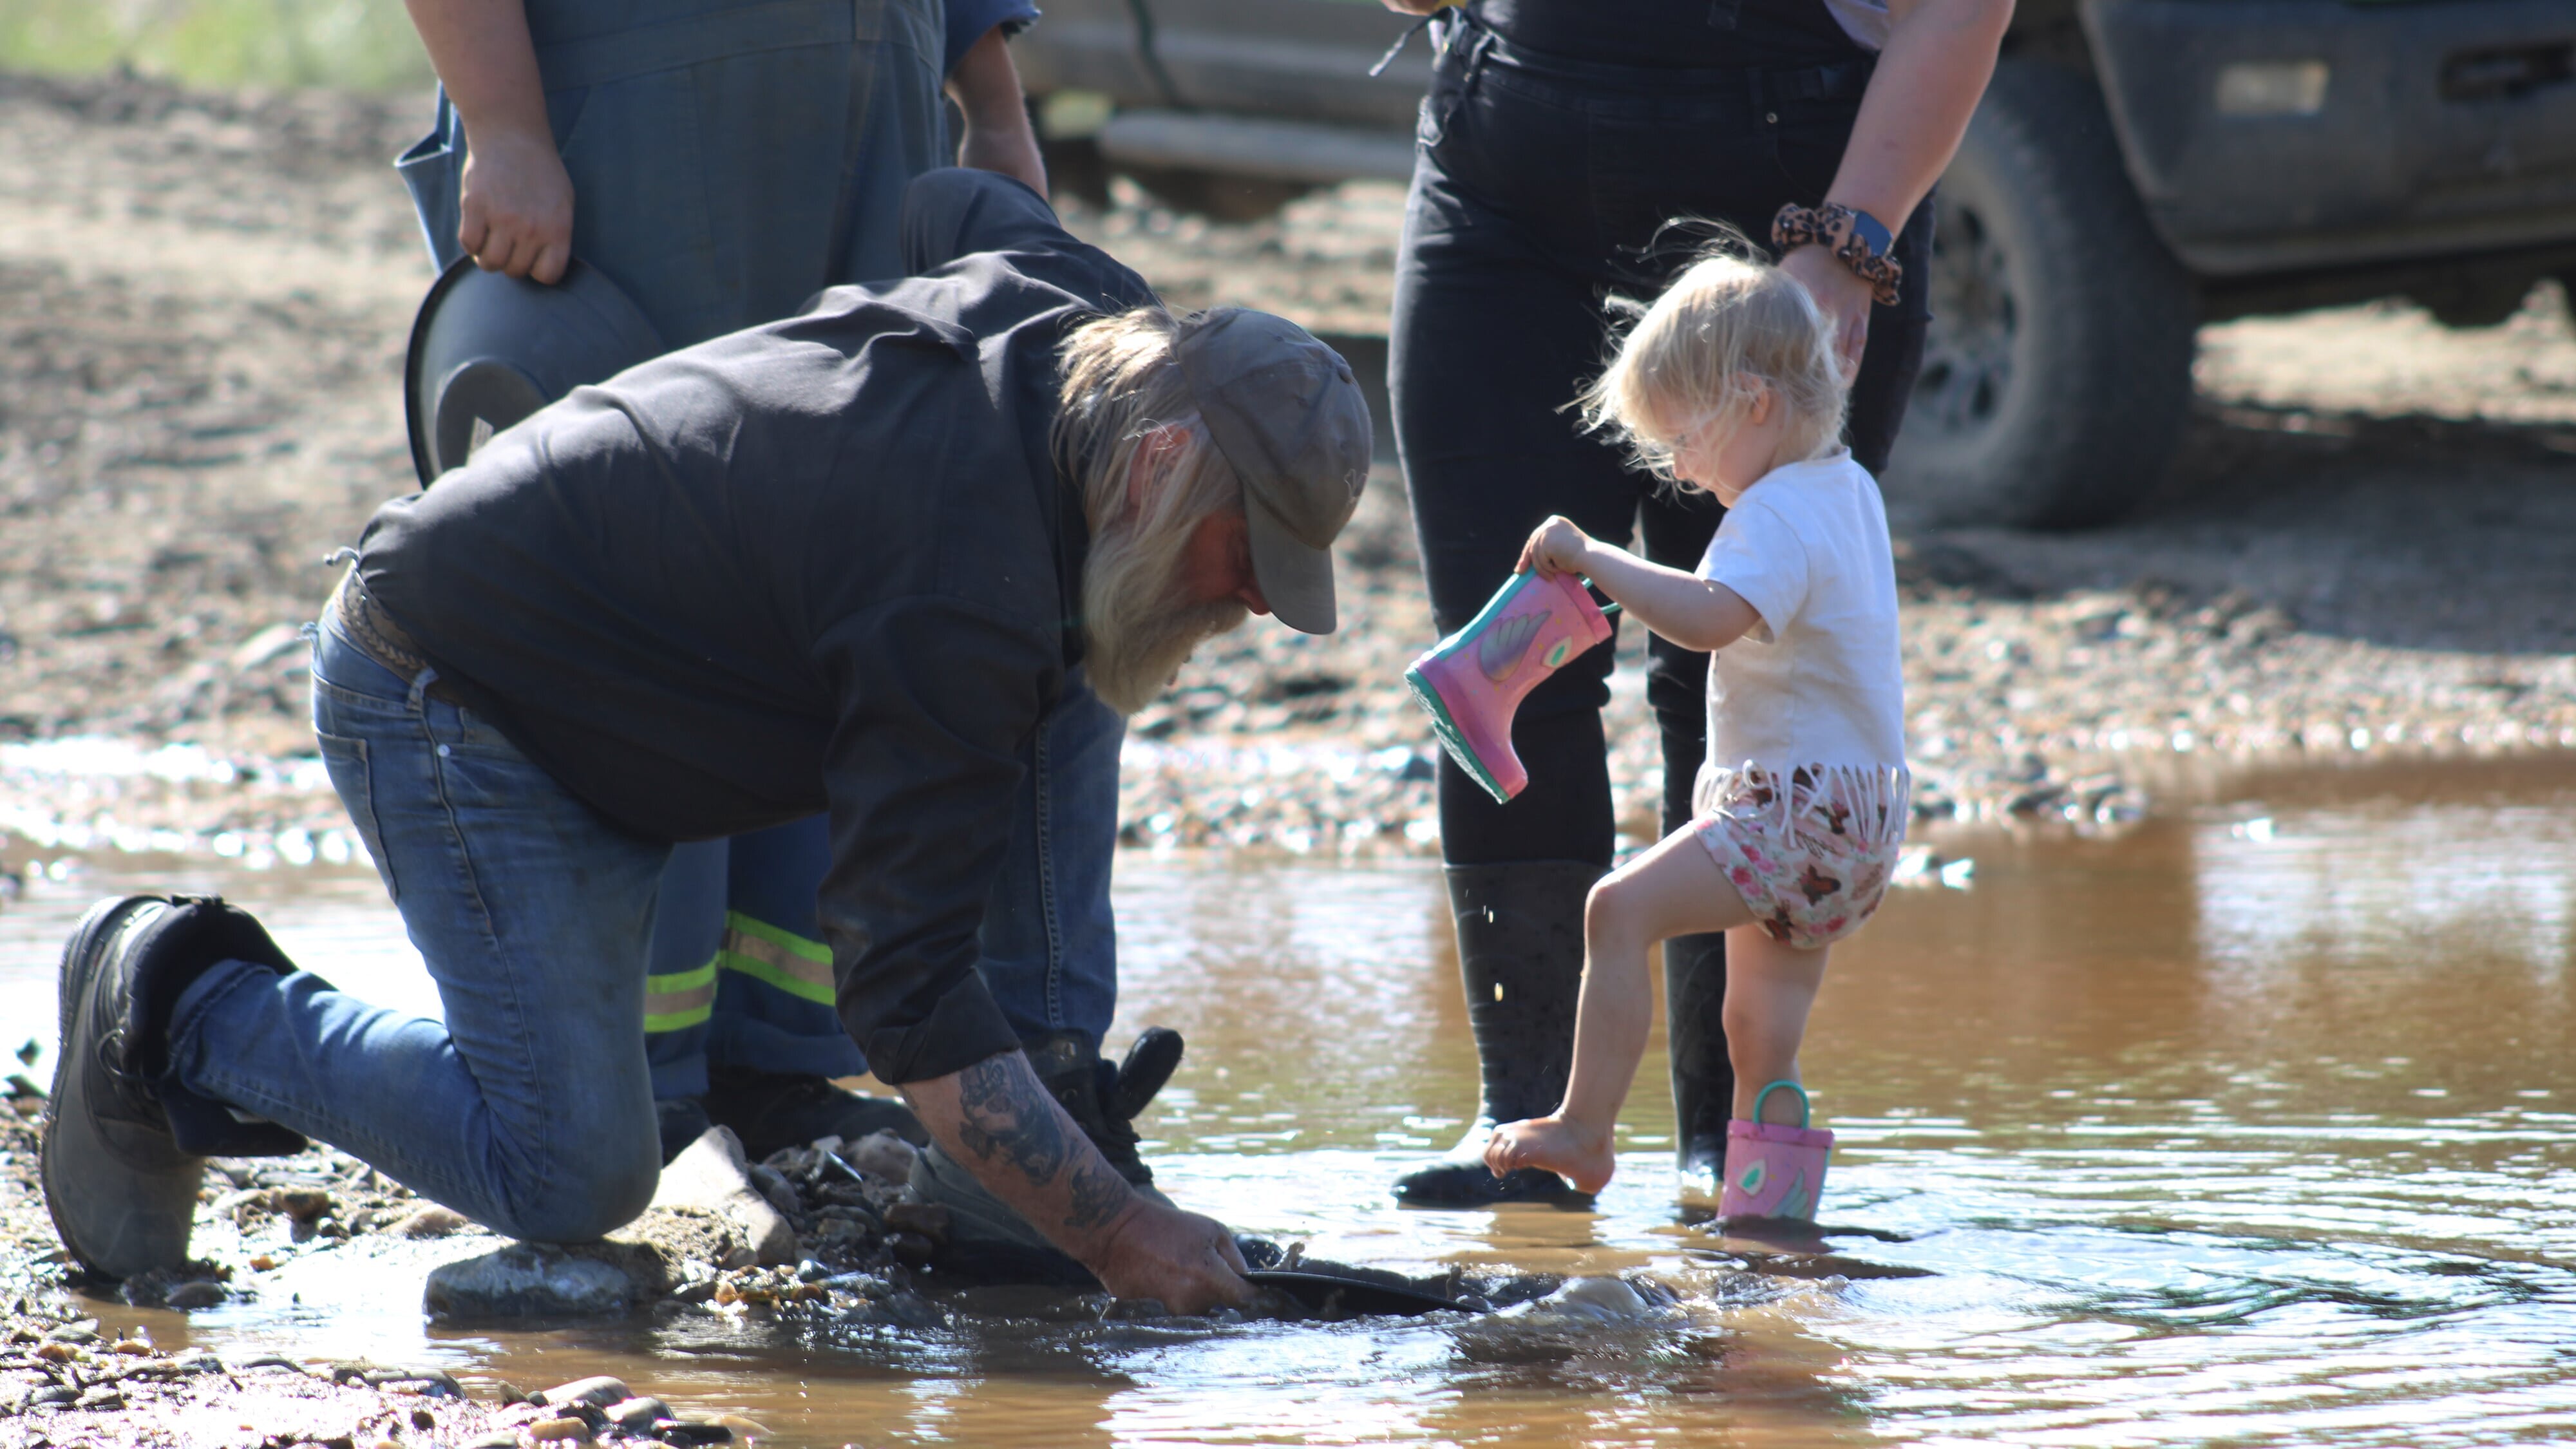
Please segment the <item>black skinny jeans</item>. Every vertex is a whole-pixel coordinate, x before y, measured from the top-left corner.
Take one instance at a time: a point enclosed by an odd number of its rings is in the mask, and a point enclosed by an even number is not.
[[[1624,466],[1618,449],[1582,432],[1566,405],[1610,356],[1604,300],[1613,293],[1649,300],[1688,258],[1687,242],[1648,253],[1663,222],[1682,215],[1726,221],[1767,246],[1770,219],[1785,202],[1820,203],[1846,147],[1872,61],[1864,55],[1803,71],[1670,70],[1608,66],[1531,56],[1472,26],[1452,24],[1423,109],[1393,307],[1390,376],[1397,436],[1438,628],[1445,634],[1467,623],[1508,575],[1528,534],[1549,514],[1566,515],[1594,537],[1625,545],[1641,527],[1647,558],[1685,569],[1695,567],[1724,510],[1704,493],[1679,494]],[[1613,651],[1599,648],[1572,661],[1522,702],[1512,736],[1531,783],[1511,804],[1498,804],[1443,755],[1438,788],[1444,855],[1450,864],[1612,859],[1614,830],[1602,721]],[[1931,206],[1927,200],[1896,241],[1906,278],[1897,305],[1875,307],[1846,432],[1858,460],[1875,473],[1885,465],[1923,350]],[[1663,829],[1688,821],[1692,780],[1704,754],[1706,657],[1653,638],[1646,694],[1661,731],[1665,772]]]

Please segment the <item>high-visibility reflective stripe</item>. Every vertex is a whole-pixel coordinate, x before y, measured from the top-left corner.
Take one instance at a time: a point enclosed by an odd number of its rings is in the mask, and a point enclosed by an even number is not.
[[[739,972],[801,999],[831,1006],[835,1001],[831,954],[827,947],[740,913],[728,913],[728,929],[717,963],[728,970]]]
[[[644,1029],[648,1034],[684,1030],[708,1021],[716,993],[718,962],[712,960],[703,966],[684,972],[646,976]]]
[[[705,1024],[712,1016],[712,1002],[691,1009],[672,1013],[647,1013],[644,1018],[644,1032],[649,1035],[681,1031]]]

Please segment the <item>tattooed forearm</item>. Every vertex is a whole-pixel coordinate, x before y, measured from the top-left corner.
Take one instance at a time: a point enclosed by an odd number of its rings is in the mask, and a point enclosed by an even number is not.
[[[1052,1182],[1072,1155],[1058,1110],[1041,1088],[1023,1055],[1012,1053],[973,1064],[959,1073],[960,1133],[964,1147],[981,1159],[1004,1158],[1035,1183]]]
[[[1095,1228],[1109,1223],[1125,1205],[1131,1194],[1129,1186],[1105,1160],[1095,1155],[1088,1155],[1076,1163],[1069,1186],[1069,1211],[1064,1220],[1065,1225],[1078,1229]]]

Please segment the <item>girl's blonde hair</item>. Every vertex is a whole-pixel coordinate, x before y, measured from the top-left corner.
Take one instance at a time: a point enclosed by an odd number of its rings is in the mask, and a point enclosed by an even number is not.
[[[1638,467],[1673,481],[1676,448],[1698,428],[1715,423],[1723,436],[1752,405],[1755,381],[1768,386],[1791,421],[1783,456],[1799,462],[1828,452],[1840,442],[1849,387],[1822,313],[1804,286],[1760,257],[1739,233],[1721,229],[1720,237],[1649,306],[1624,301],[1624,310],[1643,313],[1622,339],[1609,368],[1575,400],[1586,429],[1610,433],[1628,446]]]

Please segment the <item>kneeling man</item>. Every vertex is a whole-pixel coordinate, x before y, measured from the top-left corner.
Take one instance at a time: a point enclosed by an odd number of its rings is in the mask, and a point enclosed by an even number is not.
[[[506,1235],[547,1242],[594,1239],[644,1208],[660,1167],[638,970],[671,842],[732,835],[828,810],[834,860],[818,900],[843,1018],[879,1077],[901,1088],[944,1154],[1114,1292],[1192,1311],[1248,1293],[1227,1231],[1130,1185],[1042,1087],[976,969],[982,910],[1010,837],[1018,755],[1077,663],[1105,702],[1131,713],[1160,690],[1198,642],[1263,611],[1310,633],[1335,625],[1329,546],[1353,512],[1368,467],[1369,420],[1346,363],[1296,326],[1254,311],[1174,316],[1129,269],[1067,235],[1035,192],[986,172],[941,171],[914,182],[902,218],[910,279],[830,291],[806,314],[685,349],[578,392],[486,444],[464,468],[378,512],[324,618],[314,660],[314,719],[326,765],[442,994],[444,1024],[371,1008],[293,966],[248,916],[219,902],[139,896],[100,904],[65,949],[61,1065],[45,1139],[43,1182],[64,1244],[89,1268],[120,1277],[184,1261],[204,1156],[292,1151],[314,1136]]]

